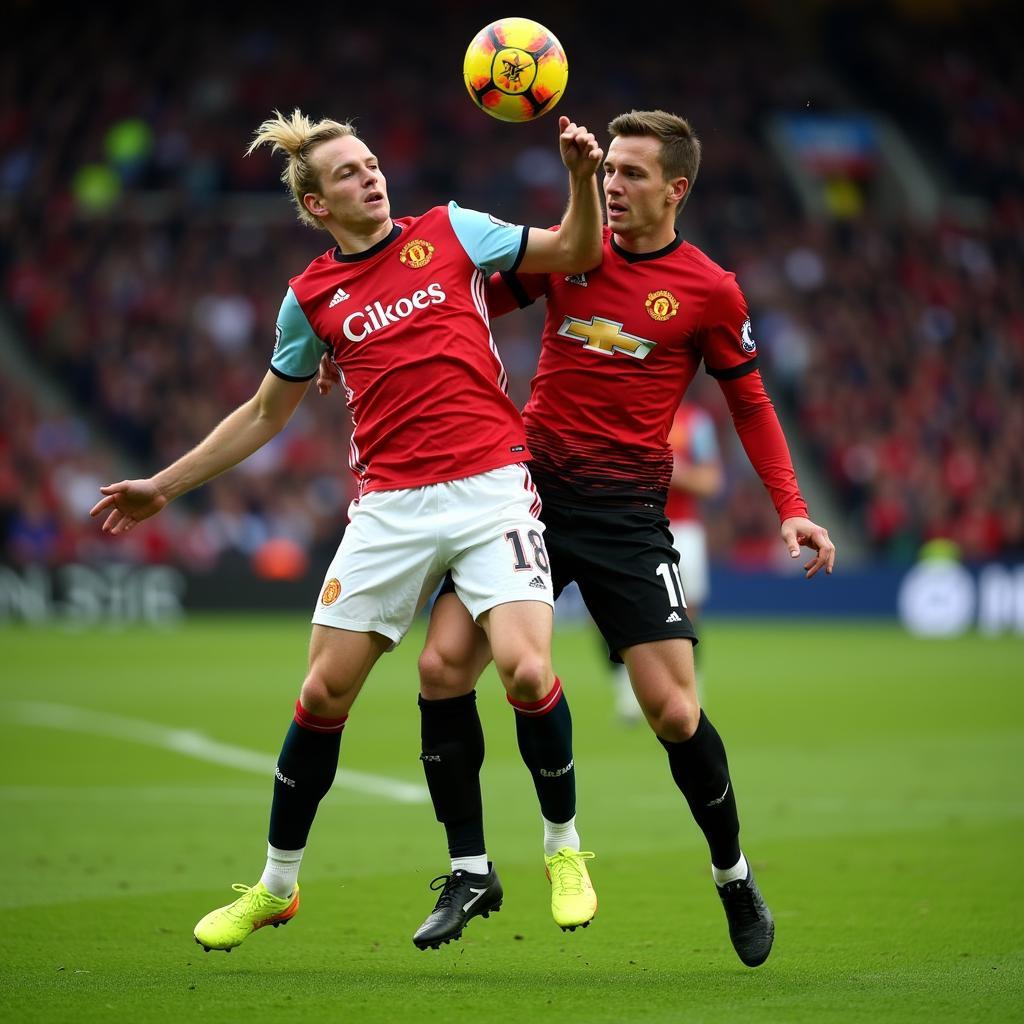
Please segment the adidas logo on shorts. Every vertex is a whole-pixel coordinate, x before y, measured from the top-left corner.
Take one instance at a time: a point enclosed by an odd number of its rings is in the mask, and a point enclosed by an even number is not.
[[[676,611],[672,611],[666,619],[666,623],[682,622],[681,618]]]
[[[530,581],[529,586],[531,587],[543,589],[547,589],[546,585],[541,576],[536,576]]]

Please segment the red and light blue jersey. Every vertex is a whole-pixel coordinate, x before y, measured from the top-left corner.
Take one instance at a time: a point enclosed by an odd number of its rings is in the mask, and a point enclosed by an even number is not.
[[[288,381],[314,378],[322,354],[329,353],[339,368],[353,421],[350,464],[358,480],[359,493],[421,486],[483,473],[529,457],[522,419],[506,392],[506,377],[491,335],[485,295],[487,275],[494,271],[515,271],[525,250],[529,230],[450,203],[419,216],[397,219],[391,234],[363,253],[343,254],[335,247],[314,260],[303,273],[291,279],[278,319],[271,371]]]

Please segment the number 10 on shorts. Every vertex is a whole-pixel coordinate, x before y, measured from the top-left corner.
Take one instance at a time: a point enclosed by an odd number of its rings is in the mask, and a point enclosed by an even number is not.
[[[657,568],[656,573],[661,576],[667,590],[670,606],[674,608],[687,608],[678,564],[663,562]]]
[[[538,530],[528,530],[527,537],[528,543],[532,550],[534,562],[530,562],[526,555],[526,546],[519,530],[512,530],[504,534],[505,540],[511,544],[514,554],[515,560],[513,568],[518,572],[532,570],[535,564],[537,568],[546,573],[551,572],[542,536]]]

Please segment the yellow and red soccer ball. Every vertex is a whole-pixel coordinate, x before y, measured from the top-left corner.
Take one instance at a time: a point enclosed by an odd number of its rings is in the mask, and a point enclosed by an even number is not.
[[[565,89],[568,75],[568,63],[563,49],[555,36],[542,25],[529,19],[512,17],[498,20],[482,29],[469,44],[464,61],[464,80],[473,102],[492,117],[509,122],[526,122],[541,116],[557,104]]]

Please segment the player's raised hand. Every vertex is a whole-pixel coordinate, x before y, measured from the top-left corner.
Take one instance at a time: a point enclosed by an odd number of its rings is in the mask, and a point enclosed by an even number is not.
[[[335,385],[340,385],[341,379],[340,371],[329,354],[325,352],[320,360],[316,382],[316,387],[320,395],[327,395]]]
[[[804,564],[806,578],[812,578],[823,566],[827,575],[832,573],[835,560],[835,547],[829,537],[827,530],[804,517],[790,517],[781,524],[781,536],[792,558],[799,557],[801,546],[815,550],[816,556]]]
[[[120,481],[100,488],[101,493],[105,495],[89,512],[93,518],[110,509],[109,514],[101,527],[104,532],[116,535],[125,534],[140,522],[156,514],[164,508],[169,500],[150,479]]]
[[[604,154],[595,137],[585,126],[578,125],[563,115],[559,120],[559,144],[562,162],[570,173],[581,178],[594,174],[603,161]]]

